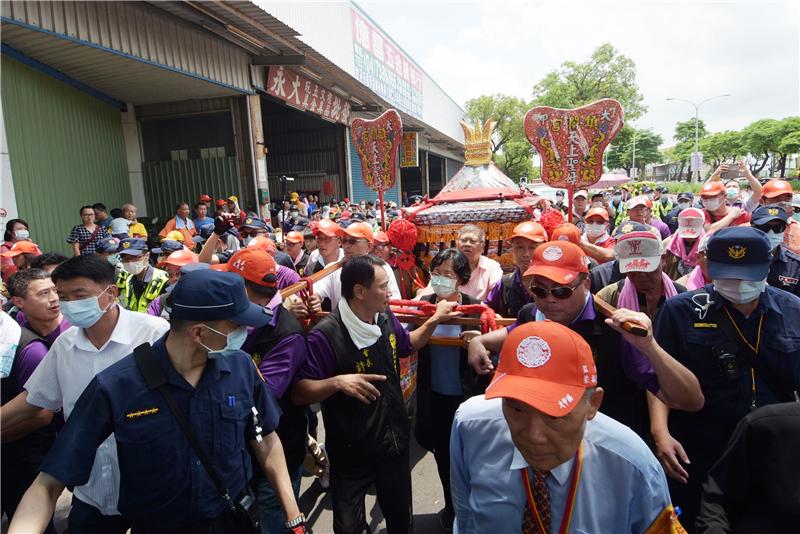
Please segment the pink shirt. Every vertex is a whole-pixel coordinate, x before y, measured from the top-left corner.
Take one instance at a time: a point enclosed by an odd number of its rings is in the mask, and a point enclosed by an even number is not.
[[[477,267],[472,271],[470,279],[468,283],[462,286],[458,287],[458,290],[481,301],[485,301],[491,288],[502,278],[503,273],[502,268],[498,262],[487,257],[481,255]],[[430,284],[422,290],[416,298],[425,295],[433,294]]]

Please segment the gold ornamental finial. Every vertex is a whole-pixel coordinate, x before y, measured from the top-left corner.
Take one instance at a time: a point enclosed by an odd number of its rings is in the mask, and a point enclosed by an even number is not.
[[[462,120],[460,123],[465,136],[465,153],[466,165],[473,166],[478,166],[491,163],[492,155],[492,143],[491,138],[496,122],[490,119],[485,121],[482,126],[480,121],[473,127]]]

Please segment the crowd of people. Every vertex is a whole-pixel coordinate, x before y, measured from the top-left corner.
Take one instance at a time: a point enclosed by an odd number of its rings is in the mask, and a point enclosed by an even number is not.
[[[417,285],[406,283],[396,250],[381,227],[381,205],[291,193],[268,220],[242,210],[235,196],[216,200],[203,194],[192,207],[184,201],[157,234],[138,221],[132,203],[110,211],[100,203],[80,208],[81,223],[68,234],[73,257],[39,249],[33,229],[22,219],[8,220],[2,250],[3,310],[0,314],[2,394],[2,509],[13,532],[53,532],[52,514],[65,488],[71,490],[70,533],[311,532],[297,504],[303,472],[314,472],[331,497],[335,533],[369,532],[364,497],[373,486],[389,533],[413,532],[413,494],[409,453],[412,437],[434,456],[445,499],[438,517],[442,530],[461,532],[678,532],[678,521],[690,532],[793,532],[800,517],[800,488],[795,454],[800,442],[800,254],[800,204],[789,183],[775,178],[762,184],[740,163],[748,184],[721,181],[726,165],[716,170],[698,193],[669,194],[665,187],[576,191],[567,209],[562,192],[538,219],[518,223],[506,245],[514,261],[508,273],[489,256],[485,230],[469,223],[422,268]],[[428,313],[406,325],[391,311],[390,299],[417,299]],[[416,354],[416,391],[409,402],[402,389],[400,360]],[[479,329],[482,305],[514,324],[491,331]],[[396,203],[385,203],[386,224],[403,215]],[[325,444],[318,441],[316,405],[321,405]]]

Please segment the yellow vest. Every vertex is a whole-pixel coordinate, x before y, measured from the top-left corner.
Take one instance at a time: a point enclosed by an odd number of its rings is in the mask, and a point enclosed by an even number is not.
[[[168,283],[168,274],[164,271],[154,268],[151,280],[146,286],[144,290],[138,299],[134,293],[131,281],[134,276],[123,269],[119,271],[116,282],[119,293],[118,302],[126,309],[132,311],[146,313],[150,303],[162,294]]]

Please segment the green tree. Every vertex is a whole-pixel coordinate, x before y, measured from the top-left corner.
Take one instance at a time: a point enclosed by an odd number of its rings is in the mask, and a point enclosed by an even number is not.
[[[779,159],[778,165],[780,170],[780,177],[784,179],[787,156],[800,151],[800,147],[798,147],[797,140],[800,136],[800,116],[788,117],[780,121],[779,132],[781,139],[777,147],[777,151]]]
[[[762,171],[768,162],[772,154],[778,152],[778,147],[783,136],[780,121],[773,119],[761,119],[750,124],[742,130],[742,140],[744,147],[756,161],[750,166],[752,172],[756,175]]]
[[[650,130],[644,129],[636,129],[626,124],[620,132],[608,152],[607,161],[608,168],[624,168],[630,176],[633,165],[634,145],[635,149],[636,167],[639,171],[638,175],[643,177],[646,164],[662,162],[663,157],[659,150],[659,146],[663,143],[663,138]]]
[[[699,144],[700,150],[704,155],[704,157],[714,169],[727,160],[734,162],[738,157],[746,154],[747,152],[743,145],[741,133],[732,131],[724,131],[726,132],[713,133],[704,137]]]
[[[524,133],[524,116],[529,106],[523,99],[507,95],[498,94],[494,95],[483,95],[468,101],[466,105],[468,121],[484,123],[487,119],[496,121],[492,139],[493,160],[506,175],[518,182],[521,176],[532,177],[532,157],[535,151],[528,141]]]
[[[533,105],[545,105],[560,108],[574,108],[589,104],[602,98],[614,98],[620,102],[624,110],[626,120],[631,121],[643,115],[647,109],[643,104],[643,97],[636,82],[636,65],[631,59],[621,54],[610,43],[604,43],[594,51],[588,62],[580,63],[565,61],[559,69],[550,72],[533,87]]]

